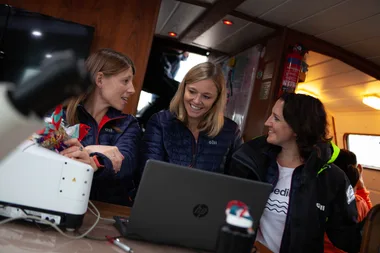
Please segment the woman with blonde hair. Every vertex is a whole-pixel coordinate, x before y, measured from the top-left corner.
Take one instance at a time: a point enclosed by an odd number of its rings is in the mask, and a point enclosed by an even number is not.
[[[66,142],[70,147],[61,152],[62,155],[90,164],[95,170],[90,199],[124,205],[131,205],[130,193],[134,188],[133,178],[137,167],[137,157],[141,133],[137,120],[131,115],[123,114],[122,111],[127,103],[129,97],[136,92],[132,82],[135,72],[134,64],[128,57],[111,49],[100,49],[87,59],[86,64],[91,76],[92,85],[86,93],[69,101],[65,109],[65,121],[70,125],[80,123],[86,127],[87,133],[80,142],[76,139],[71,139]]]
[[[226,102],[226,91],[225,80],[220,67],[210,62],[206,62],[197,65],[190,70],[185,76],[171,102],[169,110],[159,112],[153,115],[149,121],[148,121],[142,144],[143,167],[148,159],[160,160],[180,165],[218,173],[224,173],[232,153],[242,142],[240,131],[236,123],[231,120],[224,117],[224,110]]]

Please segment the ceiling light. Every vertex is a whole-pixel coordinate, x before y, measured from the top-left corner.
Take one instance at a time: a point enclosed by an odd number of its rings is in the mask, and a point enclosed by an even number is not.
[[[38,30],[34,30],[33,32],[32,30],[32,35],[36,37],[38,37],[42,36],[42,33],[39,31]]]
[[[169,32],[169,34],[168,32],[169,36],[173,37],[177,37],[177,34],[174,32]]]
[[[51,58],[53,56],[50,54],[46,54],[45,57],[47,58]]]
[[[298,89],[295,91],[296,92],[294,93],[307,95],[317,98],[319,97],[315,94],[309,91],[302,89]]]
[[[209,56],[210,54],[210,52],[206,52],[206,56]]]
[[[373,108],[377,110],[380,110],[380,97],[376,95],[368,95],[363,97],[362,102],[368,106]]]
[[[229,26],[233,25],[233,22],[229,20],[226,19],[224,20],[223,21],[224,24]]]

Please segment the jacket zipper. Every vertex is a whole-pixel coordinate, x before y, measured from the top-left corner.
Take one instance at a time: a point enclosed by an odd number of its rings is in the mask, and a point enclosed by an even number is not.
[[[97,129],[97,134],[95,140],[95,144],[93,145],[99,145],[98,141],[101,129],[109,122],[115,120],[125,118],[128,116],[121,116],[110,119],[103,124],[101,128],[99,128],[99,125],[93,117],[83,108],[83,112],[91,119],[89,120],[93,120],[93,122],[94,122]],[[90,127],[91,129],[91,126]]]
[[[99,124],[97,124],[98,130],[96,138],[95,145],[99,145],[98,141],[101,129],[108,123],[114,120],[116,120],[121,119],[127,117],[125,116],[122,116],[118,117],[110,119],[103,124],[101,128],[99,128]]]
[[[194,167],[196,162],[196,157],[198,145],[198,142],[196,142],[194,137],[192,135],[192,159],[191,163],[189,167]]]

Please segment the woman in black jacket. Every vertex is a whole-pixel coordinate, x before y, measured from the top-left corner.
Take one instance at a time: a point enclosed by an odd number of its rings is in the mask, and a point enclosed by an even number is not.
[[[328,137],[326,114],[324,107],[320,100],[309,96],[291,93],[284,93],[274,106],[271,114],[265,124],[269,129],[267,136],[259,137],[244,144],[234,153],[230,170],[230,174],[271,183],[273,188],[262,216],[256,239],[274,252],[288,253],[323,252],[324,231],[336,247],[348,252],[359,252],[361,239],[360,227],[356,220],[357,214],[354,192],[344,173],[332,163],[339,154],[339,148],[334,145]]]

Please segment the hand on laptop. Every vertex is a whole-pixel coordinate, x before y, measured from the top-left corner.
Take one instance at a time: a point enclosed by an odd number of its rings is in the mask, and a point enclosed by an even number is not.
[[[101,153],[106,156],[111,160],[113,167],[113,169],[115,173],[119,172],[121,168],[122,162],[124,159],[124,157],[116,146],[98,145],[90,145],[85,147],[88,153],[92,153],[96,152]]]

